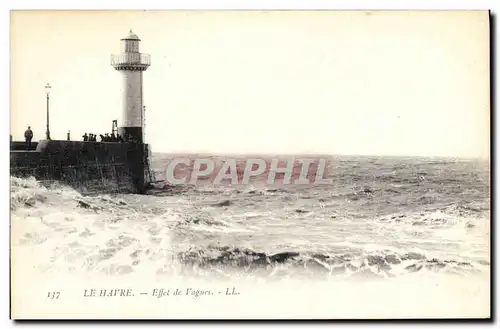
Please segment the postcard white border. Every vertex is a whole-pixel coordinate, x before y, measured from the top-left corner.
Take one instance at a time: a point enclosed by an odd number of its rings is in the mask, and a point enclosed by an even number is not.
[[[54,0],[38,1],[30,0],[16,1],[8,0],[1,3],[2,10],[1,21],[2,61],[3,65],[2,86],[1,90],[4,109],[1,113],[4,119],[0,121],[5,141],[0,143],[2,162],[8,167],[7,129],[9,131],[9,74],[9,43],[9,10],[14,9],[311,9],[331,9],[354,10],[360,9],[415,10],[434,10],[438,9],[453,10],[479,10],[491,9],[495,13],[500,12],[500,2],[493,0],[420,0],[416,1],[386,0],[340,0],[336,1],[314,0],[239,0],[221,0],[217,1],[201,0],[154,1],[150,0],[135,1],[127,0],[115,1],[93,0],[80,0],[70,1]],[[4,289],[1,300],[2,318],[2,328],[9,328],[15,325],[9,318],[9,269],[7,265],[9,260],[9,250],[7,244],[9,240],[9,187],[9,182],[7,174],[1,176],[2,196],[0,200],[1,208],[4,215],[4,224],[1,231],[4,244],[1,254],[1,277]],[[438,324],[423,323],[419,326],[431,327]],[[68,327],[77,323],[61,324],[58,327]],[[179,326],[187,324],[168,323],[169,326]],[[24,324],[27,329],[36,324]],[[92,325],[98,327],[105,325],[100,323]],[[494,234],[498,235],[498,223]],[[498,264],[498,253],[494,261]],[[196,326],[201,326],[206,324],[190,324]],[[272,324],[259,324],[265,327]],[[361,326],[365,324],[356,324],[353,326]],[[497,291],[492,293],[498,295],[498,285]],[[497,40],[499,33],[495,33]],[[498,73],[498,66],[494,74]],[[246,326],[250,324],[238,324]],[[494,145],[498,145],[495,141]]]

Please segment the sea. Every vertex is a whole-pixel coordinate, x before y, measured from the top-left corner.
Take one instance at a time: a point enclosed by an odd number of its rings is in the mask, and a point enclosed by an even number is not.
[[[372,316],[420,316],[411,311],[428,303],[431,308],[420,314],[434,316],[447,315],[444,302],[458,306],[450,310],[449,316],[488,314],[490,265],[490,165],[488,160],[424,157],[328,156],[328,174],[332,184],[316,186],[250,184],[244,185],[173,187],[164,183],[165,168],[173,155],[156,153],[151,157],[156,180],[153,188],[145,195],[126,194],[82,193],[60,183],[44,184],[31,178],[11,177],[10,196],[12,261],[33,272],[64,276],[83,275],[103,278],[165,282],[174,278],[202,279],[206,282],[244,282],[255,294],[259,283],[268,284],[288,282],[296,286],[309,284],[327,292],[330,286],[342,292],[330,297],[337,300],[338,311],[351,293],[357,301],[369,300],[374,310],[377,305],[379,312]],[[396,313],[399,293],[418,304]],[[392,286],[392,311],[381,313],[380,303],[389,292]],[[351,308],[335,314],[340,317],[361,315],[360,308]]]

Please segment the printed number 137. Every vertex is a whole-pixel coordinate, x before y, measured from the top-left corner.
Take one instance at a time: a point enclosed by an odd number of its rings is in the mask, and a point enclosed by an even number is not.
[[[61,292],[48,292],[47,298],[52,299],[59,299],[60,293]]]

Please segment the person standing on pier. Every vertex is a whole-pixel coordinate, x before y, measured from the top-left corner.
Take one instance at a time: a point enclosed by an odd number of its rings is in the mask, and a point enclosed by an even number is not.
[[[31,149],[31,141],[33,137],[33,133],[29,125],[28,128],[25,132],[24,135],[26,143],[26,149],[29,150]]]

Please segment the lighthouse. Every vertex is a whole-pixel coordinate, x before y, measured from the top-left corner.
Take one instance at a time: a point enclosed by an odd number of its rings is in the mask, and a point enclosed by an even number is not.
[[[119,54],[111,54],[111,65],[122,74],[122,88],[121,86],[122,98],[121,119],[118,123],[118,130],[126,142],[143,143],[144,135],[143,129],[144,125],[143,88],[143,73],[150,65],[150,54],[140,53],[139,48],[140,38],[130,30],[129,34],[125,37],[121,39],[122,52]]]

